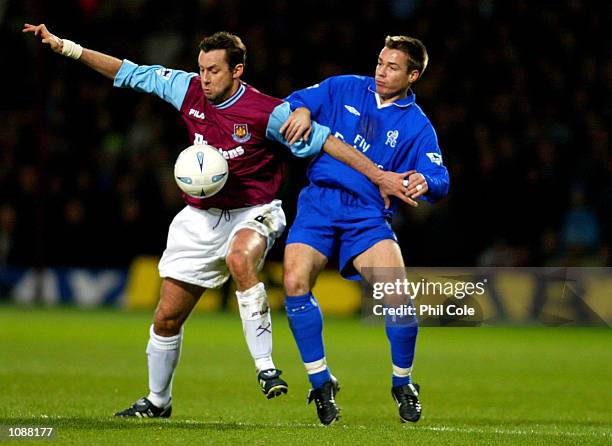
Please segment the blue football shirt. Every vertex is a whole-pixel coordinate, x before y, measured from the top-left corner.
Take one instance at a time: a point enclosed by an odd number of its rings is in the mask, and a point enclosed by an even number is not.
[[[423,199],[433,203],[448,194],[449,182],[448,171],[444,165],[436,134],[429,120],[415,101],[415,94],[410,90],[407,97],[390,104],[382,104],[375,88],[375,80],[371,77],[346,75],[332,77],[308,88],[295,92],[286,98],[293,110],[299,107],[307,107],[311,112],[313,121],[330,128],[332,134],[361,151],[383,170],[401,172],[414,169],[423,174],[430,189]],[[368,203],[384,209],[384,204],[377,187],[363,175],[324,152],[320,152],[309,166],[308,175],[310,182],[318,186],[345,189],[359,196]],[[394,198],[392,207],[385,214],[392,213],[400,201]]]

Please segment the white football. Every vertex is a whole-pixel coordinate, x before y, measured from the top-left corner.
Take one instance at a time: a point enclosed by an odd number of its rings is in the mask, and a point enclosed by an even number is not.
[[[177,158],[174,168],[175,181],[181,190],[192,197],[205,198],[212,196],[220,191],[226,183],[228,176],[228,166],[227,162],[221,153],[215,148],[209,145],[203,144],[199,144],[190,146],[182,151]]]

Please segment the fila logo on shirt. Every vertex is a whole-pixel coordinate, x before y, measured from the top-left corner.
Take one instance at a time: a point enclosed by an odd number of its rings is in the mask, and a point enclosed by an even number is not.
[[[189,116],[193,116],[198,119],[204,120],[205,118],[205,114],[202,112],[195,109],[191,108],[188,114]]]
[[[385,145],[387,145],[393,148],[395,148],[397,144],[397,140],[399,135],[399,131],[397,130],[391,130],[387,132],[387,139],[385,143]]]

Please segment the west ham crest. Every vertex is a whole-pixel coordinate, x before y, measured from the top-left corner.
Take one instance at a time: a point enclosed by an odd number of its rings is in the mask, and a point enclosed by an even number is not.
[[[243,143],[247,141],[251,138],[251,135],[248,128],[248,124],[234,124],[234,131],[232,137],[235,141],[239,143]]]

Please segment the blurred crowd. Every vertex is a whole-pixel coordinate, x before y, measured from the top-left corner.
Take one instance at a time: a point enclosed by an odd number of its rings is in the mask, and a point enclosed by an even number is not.
[[[611,265],[612,156],[610,147],[612,64],[609,27],[610,3],[573,1],[544,2],[475,0],[305,1],[274,0],[261,2],[206,0],[171,2],[140,0],[46,2],[29,0],[14,2],[0,0],[0,27],[3,86],[0,116],[0,265],[34,265],[125,266],[138,254],[160,255],[164,247],[168,224],[183,205],[171,174],[175,155],[190,143],[174,109],[153,96],[113,88],[111,82],[78,63],[53,54],[30,35],[21,34],[22,23],[46,23],[52,32],[103,52],[144,64],[159,64],[190,71],[197,71],[197,44],[204,35],[220,30],[234,31],[244,39],[249,52],[244,80],[266,93],[281,97],[333,75],[351,73],[371,75],[386,34],[406,34],[421,38],[429,50],[430,66],[414,88],[417,100],[434,125],[451,177],[451,193],[442,203],[402,209],[393,221],[408,265],[433,266],[470,266]],[[290,172],[283,195],[289,220],[294,215],[296,195],[305,180],[303,161],[290,161]],[[270,254],[278,261],[282,255],[281,244]]]

